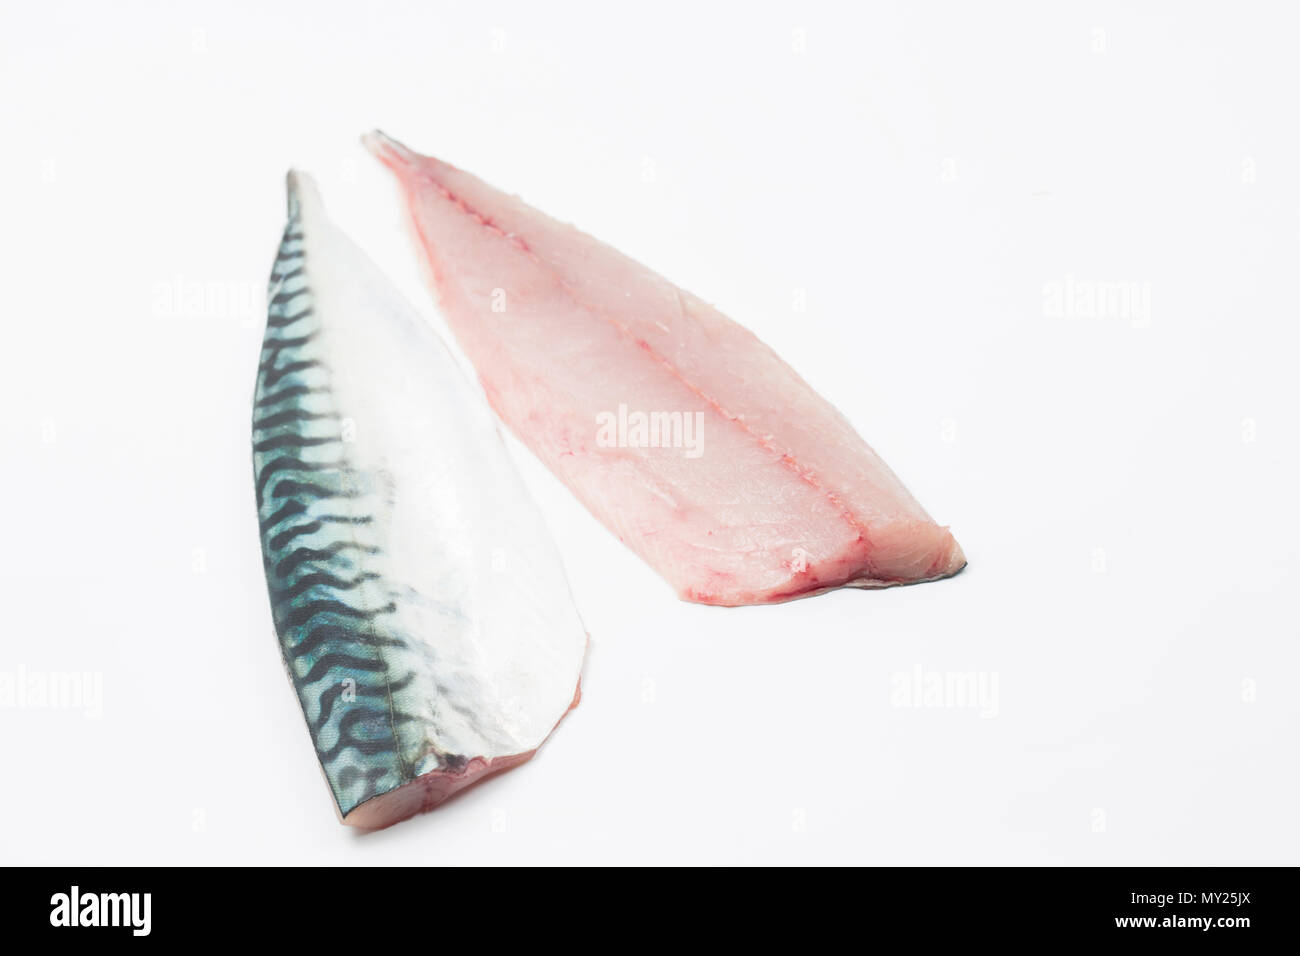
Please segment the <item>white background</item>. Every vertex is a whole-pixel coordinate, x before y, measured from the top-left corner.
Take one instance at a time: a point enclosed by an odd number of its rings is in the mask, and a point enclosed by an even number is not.
[[[102,674],[102,713],[0,706],[0,860],[27,863],[293,863],[752,862],[1181,864],[1298,862],[1297,801],[1297,266],[1300,261],[1300,148],[1293,16],[1263,5],[1011,5],[607,4],[103,4],[6,4],[0,23],[0,261],[4,276],[2,672]],[[554,530],[592,641],[582,703],[533,761],[424,816],[364,837],[338,824],[277,653],[260,562],[250,467],[249,417],[265,285],[283,215],[283,173],[293,164],[316,173],[333,216],[434,320],[392,178],[357,143],[372,126],[469,170],[626,251],[752,328],[841,409],[965,548],[971,566],[955,580],[883,592],[842,591],[785,605],[728,610],[684,604],[514,441],[510,446]],[[1048,289],[1128,281],[1150,292],[1150,315],[1054,316]],[[899,690],[915,671],[997,680],[996,707],[904,707]]]

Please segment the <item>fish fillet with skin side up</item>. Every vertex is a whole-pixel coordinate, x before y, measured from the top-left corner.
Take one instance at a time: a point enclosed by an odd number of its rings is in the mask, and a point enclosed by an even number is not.
[[[289,174],[289,220],[272,270],[267,326],[253,401],[253,463],[264,565],[281,652],[342,821],[365,828],[382,827],[431,807],[477,780],[527,760],[576,701],[587,639],[545,524],[510,462],[490,411],[437,335],[355,245],[328,220],[310,178]]]
[[[685,600],[722,605],[770,603],[844,586],[883,587],[947,577],[965,566],[965,556],[947,528],[937,525],[843,416],[754,335],[705,303],[620,253],[450,165],[416,153],[375,131],[363,138],[368,148],[394,172],[403,187],[416,234],[443,312],[501,418],[607,527],[659,572]],[[681,447],[695,422],[701,423],[693,447]]]

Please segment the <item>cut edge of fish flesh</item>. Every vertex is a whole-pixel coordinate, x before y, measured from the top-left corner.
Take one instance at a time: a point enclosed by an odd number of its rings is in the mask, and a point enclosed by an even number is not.
[[[418,153],[376,129],[362,136],[363,143],[397,178],[407,201],[412,237],[446,320],[477,370],[489,402],[503,420],[600,521],[669,582],[684,601],[725,606],[780,603],[844,587],[876,589],[933,581],[955,575],[967,565],[965,554],[947,526],[938,525],[840,413],[751,332],[618,251],[441,160]],[[756,467],[777,466],[804,487],[805,503],[787,512],[788,526],[798,526],[800,507],[815,507],[821,529],[838,528],[816,540],[816,555],[802,557],[790,535],[756,572],[673,553],[649,539],[672,526],[676,513],[645,523],[610,475],[583,473],[579,458],[593,456],[590,444],[579,448],[577,413],[559,427],[560,435],[538,435],[536,426],[556,406],[519,394],[521,383],[545,391],[544,374],[522,362],[482,301],[485,286],[507,286],[512,267],[526,294],[543,299],[561,289],[573,301],[539,306],[528,318],[553,321],[552,340],[584,334],[602,318],[615,328],[592,351],[626,345],[666,369],[683,395],[769,453]],[[679,373],[670,350],[675,344],[667,326],[656,320],[655,308],[662,309],[664,321],[689,327],[679,357],[724,343],[731,356],[741,355],[775,385],[775,392],[821,429],[821,444],[781,417],[781,402],[763,403],[740,377],[696,367],[694,376],[713,380],[702,385]],[[697,557],[712,546],[712,530],[679,539]],[[654,496],[656,475],[649,475],[641,502]],[[662,350],[654,338],[661,330],[668,341]],[[751,543],[743,538],[735,550],[744,551]],[[638,313],[637,295],[649,303]]]
[[[336,811],[341,822],[364,831],[381,830],[414,816],[429,811],[493,776],[518,767],[532,759],[549,738],[549,734],[537,747],[527,751],[486,759],[475,756],[460,771],[440,770],[431,771],[393,790],[363,802],[347,814]],[[581,677],[572,702],[550,733],[578,706],[581,698]]]

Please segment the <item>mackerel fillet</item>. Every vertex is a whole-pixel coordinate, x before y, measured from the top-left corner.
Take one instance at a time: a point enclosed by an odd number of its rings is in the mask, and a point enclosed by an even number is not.
[[[364,140],[402,184],[417,240],[444,314],[500,417],[609,529],[653,567],[685,600],[722,605],[771,603],[843,586],[873,588],[945,578],[965,566],[965,556],[947,528],[936,523],[844,417],[751,332],[621,253],[444,162],[417,154],[376,131]]]
[[[376,828],[428,809],[463,787],[529,758],[576,701],[587,640],[552,541],[508,458],[491,413],[436,334],[357,247],[327,219],[313,184],[302,174],[289,174],[289,219],[271,273],[267,324],[257,378],[252,427],[254,477],[265,571],[282,655],[340,817],[347,824]]]

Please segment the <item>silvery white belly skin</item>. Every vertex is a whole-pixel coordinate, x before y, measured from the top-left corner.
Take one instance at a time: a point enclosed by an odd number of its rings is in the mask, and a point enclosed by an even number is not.
[[[253,423],[254,468],[265,570],[281,649],[339,813],[345,822],[367,827],[386,825],[433,805],[483,776],[528,759],[575,702],[587,639],[549,533],[509,460],[489,411],[435,333],[360,250],[328,220],[310,179],[295,172],[289,176],[289,221],[272,271],[268,320],[256,390]]]

